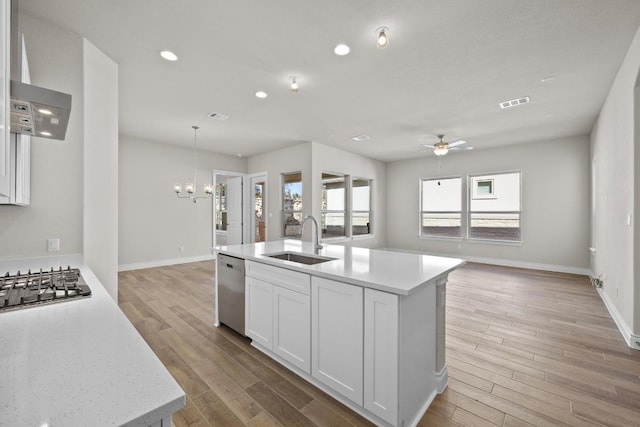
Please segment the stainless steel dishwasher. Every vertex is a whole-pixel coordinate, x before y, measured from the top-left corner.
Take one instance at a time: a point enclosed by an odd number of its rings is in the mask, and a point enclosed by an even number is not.
[[[217,254],[217,261],[218,299],[218,320],[244,336],[245,334],[245,272],[244,259],[237,258],[222,254]]]

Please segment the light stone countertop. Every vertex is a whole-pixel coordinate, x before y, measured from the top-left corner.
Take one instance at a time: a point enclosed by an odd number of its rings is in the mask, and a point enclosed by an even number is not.
[[[216,251],[221,253],[314,275],[400,295],[407,295],[435,278],[449,273],[467,262],[459,259],[385,250],[350,247],[338,245],[326,245],[317,253],[321,256],[335,258],[334,260],[312,265],[308,265],[272,258],[264,255],[288,251],[313,255],[313,245],[309,242],[294,240],[279,240],[252,244],[217,246]]]
[[[185,406],[185,395],[183,391],[126,317],[79,255],[62,256],[0,261],[0,273],[44,269],[61,266],[81,269],[82,276],[92,292],[92,297],[0,313],[0,412],[0,427],[18,426],[49,427],[146,426],[170,415]]]

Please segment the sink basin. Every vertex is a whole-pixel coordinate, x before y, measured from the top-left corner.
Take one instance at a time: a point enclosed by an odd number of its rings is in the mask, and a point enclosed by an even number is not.
[[[281,253],[265,254],[265,256],[274,258],[303,264],[310,265],[321,263],[337,259],[333,258],[316,255],[304,254],[296,252],[279,252]]]

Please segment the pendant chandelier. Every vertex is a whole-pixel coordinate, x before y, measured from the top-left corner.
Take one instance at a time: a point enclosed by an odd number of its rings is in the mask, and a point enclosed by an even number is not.
[[[210,198],[213,192],[213,188],[212,184],[203,184],[204,195],[197,196],[197,131],[199,127],[195,125],[191,127],[194,129],[194,169],[193,182],[189,182],[185,183],[185,188],[183,193],[181,184],[179,183],[174,184],[174,191],[178,198],[190,199],[196,204],[198,199]]]

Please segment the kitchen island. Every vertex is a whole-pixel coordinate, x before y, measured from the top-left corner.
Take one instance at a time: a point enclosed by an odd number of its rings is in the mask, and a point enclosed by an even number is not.
[[[311,243],[292,240],[283,240],[260,243],[217,247],[218,253],[245,260],[245,334],[252,339],[252,345],[352,409],[380,426],[415,426],[436,396],[445,389],[447,382],[444,341],[446,281],[449,273],[464,264],[463,260],[394,251],[327,245],[315,254]],[[215,297],[219,305],[226,302]]]
[[[54,268],[71,266],[80,268],[81,274],[92,293],[90,297],[4,312],[0,312],[0,364],[4,367],[0,387],[0,426],[63,426],[67,427],[106,426],[137,426],[170,427],[172,414],[185,405],[185,394],[125,316],[81,257],[72,255],[16,260],[0,260],[0,272],[11,272]]]

